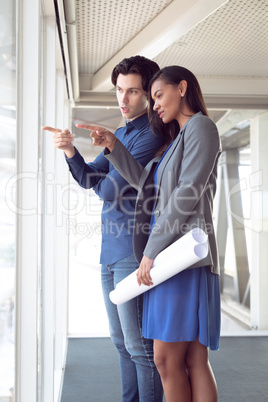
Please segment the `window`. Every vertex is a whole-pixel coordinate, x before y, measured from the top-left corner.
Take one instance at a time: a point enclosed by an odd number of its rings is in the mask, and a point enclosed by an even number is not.
[[[13,200],[15,195],[12,180],[16,172],[15,155],[16,123],[16,42],[15,30],[16,16],[15,1],[7,1],[0,4],[0,140],[1,144],[0,151],[0,376],[1,380],[0,385],[0,400],[4,400],[11,401],[14,388],[15,378],[15,321],[14,317],[15,295],[15,249],[16,227],[16,216],[9,207]]]

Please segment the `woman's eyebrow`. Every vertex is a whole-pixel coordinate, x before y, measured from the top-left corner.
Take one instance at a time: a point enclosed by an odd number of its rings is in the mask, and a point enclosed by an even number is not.
[[[157,96],[156,95],[158,91],[161,91],[161,89],[157,89],[153,95],[153,96]]]

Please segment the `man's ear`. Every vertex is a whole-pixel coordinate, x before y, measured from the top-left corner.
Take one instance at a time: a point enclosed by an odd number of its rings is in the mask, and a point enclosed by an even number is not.
[[[187,81],[185,80],[181,80],[179,84],[179,88],[181,96],[182,97],[184,97],[186,93],[187,89]]]

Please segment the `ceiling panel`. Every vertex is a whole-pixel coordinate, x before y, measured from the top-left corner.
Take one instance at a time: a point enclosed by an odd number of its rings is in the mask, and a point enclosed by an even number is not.
[[[197,2],[188,0],[187,5],[189,13],[193,10],[193,5],[197,3],[204,8],[212,2],[216,9],[200,22],[154,58],[160,67],[176,64],[189,68],[199,79],[208,105],[211,118],[216,122],[221,122],[221,127],[239,112],[239,103],[242,99],[241,110],[247,105],[246,98],[251,99],[250,103],[252,108],[257,100],[263,105],[268,83],[268,0],[230,0],[221,7],[211,0],[201,0]],[[123,123],[118,109],[115,94],[108,89],[102,93],[92,90],[92,81],[104,67],[110,73],[109,62],[121,51],[132,42],[139,33],[140,35],[172,6],[177,9],[178,17],[184,16],[179,0],[75,0],[76,18],[75,23],[76,31],[78,68],[80,79],[80,96],[73,109],[73,124],[80,122],[90,122],[104,125],[112,130]],[[246,129],[233,131],[237,122],[221,133],[224,147],[245,146],[249,143],[248,121]],[[73,130],[77,135],[76,141],[81,141],[80,146],[92,151],[91,147],[88,143],[88,133],[73,126]],[[163,19],[164,23],[157,26],[155,33],[163,35],[170,22]],[[142,46],[149,40],[144,34]],[[255,114],[262,112],[256,109]],[[238,132],[240,140],[238,145]],[[181,5],[185,5],[182,0]]]
[[[267,56],[268,42],[268,0],[230,0],[161,53],[154,60],[162,67],[173,64],[178,64],[190,68],[197,76],[227,77],[268,77],[268,60]],[[93,75],[101,68],[122,48],[131,40],[173,1],[167,0],[148,0],[144,1],[138,0],[76,0],[76,23],[79,73]],[[178,6],[178,16],[181,11]],[[164,28],[160,26],[159,31]]]
[[[162,68],[167,65],[178,64],[190,69],[198,76],[223,77],[268,77],[268,0],[231,0],[216,11],[168,48],[156,57],[155,60]]]
[[[173,0],[149,0],[145,1],[141,0],[76,0],[76,18],[79,74],[93,74],[97,71],[140,31],[168,5]]]

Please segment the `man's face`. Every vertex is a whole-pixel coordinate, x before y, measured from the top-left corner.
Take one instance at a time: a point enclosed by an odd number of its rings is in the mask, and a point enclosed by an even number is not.
[[[145,113],[147,110],[148,102],[146,93],[143,89],[141,76],[138,74],[129,74],[125,75],[119,74],[116,84],[116,91],[118,103],[122,114],[124,118],[129,120],[133,120]]]

